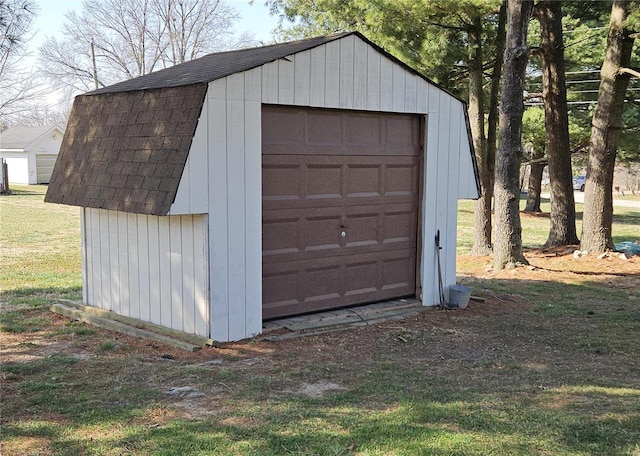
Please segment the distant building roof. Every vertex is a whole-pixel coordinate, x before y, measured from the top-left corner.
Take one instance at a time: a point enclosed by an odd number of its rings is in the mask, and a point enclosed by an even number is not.
[[[53,129],[58,129],[61,133],[65,130],[55,125],[50,125],[48,126],[39,126],[35,127],[29,126],[17,126],[9,128],[0,134],[0,149],[24,149],[29,145]]]

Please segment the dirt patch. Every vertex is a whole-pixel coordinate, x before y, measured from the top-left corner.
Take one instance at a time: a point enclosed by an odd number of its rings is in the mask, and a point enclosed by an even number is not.
[[[345,388],[335,383],[325,381],[313,383],[304,383],[298,391],[298,393],[311,398],[320,398],[326,395],[328,392],[344,390]]]

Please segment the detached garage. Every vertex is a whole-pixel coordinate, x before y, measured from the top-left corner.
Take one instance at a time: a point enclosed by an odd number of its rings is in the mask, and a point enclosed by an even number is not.
[[[214,54],[77,97],[45,201],[82,206],[83,296],[86,304],[219,341],[237,340],[261,333],[262,320],[406,296],[415,296],[428,306],[439,302],[434,236],[440,229],[444,286],[455,284],[456,225],[457,199],[478,197],[477,174],[467,126],[465,104],[355,32],[262,47]]]
[[[64,129],[57,126],[50,126],[34,127],[23,126],[9,128],[0,134],[0,157],[7,161],[9,182],[19,184],[44,184],[49,182],[62,141]]]

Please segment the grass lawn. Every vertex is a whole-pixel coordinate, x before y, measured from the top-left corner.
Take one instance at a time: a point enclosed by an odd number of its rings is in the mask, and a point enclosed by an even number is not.
[[[81,299],[78,208],[43,204],[44,187],[15,187],[16,195],[0,198],[0,228],[2,307],[0,318],[0,455],[589,455],[640,455],[640,260],[581,258],[535,249],[546,241],[549,219],[543,216],[523,216],[523,239],[531,266],[497,273],[486,268],[491,258],[466,256],[471,241],[472,203],[460,203],[459,276],[484,302],[472,302],[466,310],[448,312],[428,310],[415,317],[340,331],[272,341],[260,338],[185,353],[156,343],[90,327],[48,312],[48,306],[58,298]],[[637,239],[640,213],[616,208],[615,240]]]

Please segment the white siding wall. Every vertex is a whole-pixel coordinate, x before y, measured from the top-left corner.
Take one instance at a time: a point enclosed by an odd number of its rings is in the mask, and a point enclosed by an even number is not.
[[[53,129],[26,146],[26,150],[6,150],[0,152],[0,158],[6,158],[9,172],[9,182],[19,184],[37,184],[38,182],[36,154],[45,154],[58,155],[64,134],[58,129]]]
[[[189,333],[209,337],[209,319],[207,263],[207,215],[190,215],[159,217],[96,209],[84,208],[82,214],[84,300],[87,304],[116,312],[123,315],[158,324]]]
[[[424,186],[422,234],[421,271],[424,305],[432,305],[438,302],[437,272],[434,243],[436,230],[440,229],[443,248],[442,259],[445,286],[455,283],[457,198],[477,197],[462,103],[384,56],[354,35],[316,48],[210,83],[202,116],[172,214],[200,212],[203,189],[193,182],[208,182],[209,244],[209,276],[211,303],[211,338],[222,341],[246,338],[261,332],[261,104],[274,104],[423,114],[426,119]],[[187,203],[186,193],[197,202]],[[202,173],[206,163],[208,179]]]
[[[29,184],[29,164],[26,152],[14,152],[4,151],[0,153],[0,158],[5,158],[7,164],[9,183],[22,184]]]

